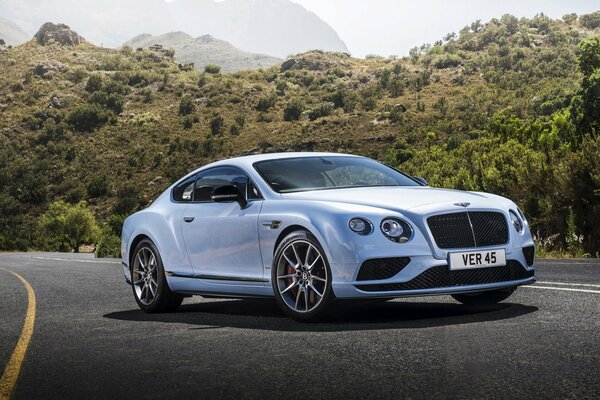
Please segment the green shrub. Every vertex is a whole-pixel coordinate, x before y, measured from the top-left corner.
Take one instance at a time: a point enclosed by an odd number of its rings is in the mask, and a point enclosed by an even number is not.
[[[79,67],[68,72],[67,77],[68,80],[74,83],[79,83],[83,81],[86,77],[87,76],[87,72],[83,68]]]
[[[94,175],[90,181],[87,186],[87,192],[89,197],[93,198],[105,196],[109,193],[109,184],[106,175]]]
[[[119,237],[108,233],[106,233],[101,235],[101,236],[96,247],[95,256],[98,258],[119,258],[121,255],[121,243]]]
[[[78,106],[68,114],[66,121],[75,130],[79,132],[90,132],[108,122],[111,118],[111,113],[104,111],[98,104],[84,104]]]
[[[192,128],[194,123],[198,123],[199,122],[199,118],[198,115],[194,114],[193,115],[189,115],[185,116],[183,125],[185,129],[190,129]]]
[[[237,124],[235,124],[235,123],[231,125],[229,129],[231,135],[237,136],[240,132],[242,128]]]
[[[274,96],[264,96],[259,99],[259,100],[256,106],[256,110],[261,112],[265,112],[269,110],[270,108],[275,106],[276,102],[276,97]]]
[[[299,99],[294,99],[287,103],[283,111],[283,117],[285,121],[292,121],[299,120],[304,110],[304,105]]]
[[[112,258],[116,258],[120,257],[120,239],[122,232],[122,228],[125,217],[124,215],[112,214],[104,221],[102,234],[97,244],[95,255],[99,258],[104,258],[108,257]]]
[[[237,124],[242,128],[245,126],[246,120],[244,115],[242,114],[237,114],[234,119],[236,123]]]
[[[17,82],[11,85],[11,90],[14,92],[19,92],[23,90],[24,88],[23,84],[21,82]]]
[[[211,133],[214,135],[219,135],[222,131],[224,127],[224,120],[220,115],[216,115],[211,119],[210,124]]]
[[[192,114],[196,109],[195,102],[194,104],[194,100],[191,95],[187,95],[183,97],[182,96],[179,107],[179,114],[184,116]]]
[[[217,65],[210,64],[206,64],[204,70],[205,73],[214,74],[219,74],[221,70],[221,67]]]
[[[96,73],[89,76],[85,89],[89,92],[92,93],[101,90],[103,85],[103,78],[101,74]]]
[[[138,208],[140,205],[140,199],[139,197],[140,193],[138,188],[129,184],[125,184],[117,190],[117,201],[113,209],[113,213],[121,215],[127,215]]]
[[[462,65],[462,61],[460,57],[456,55],[446,55],[448,56],[443,56],[437,59],[434,63],[434,67],[438,69],[442,69],[456,67]]]
[[[308,117],[310,121],[313,121],[319,118],[331,115],[333,111],[333,106],[329,103],[323,103],[308,112]]]
[[[154,99],[154,96],[152,90],[147,88],[141,91],[141,94],[143,98],[143,102],[147,104],[152,103]]]

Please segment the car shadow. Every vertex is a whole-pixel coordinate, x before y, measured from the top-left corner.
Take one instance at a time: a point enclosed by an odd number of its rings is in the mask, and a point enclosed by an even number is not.
[[[285,316],[277,306],[273,300],[213,300],[190,304],[183,304],[176,313],[158,314],[147,314],[138,309],[114,312],[104,315],[105,318],[137,322],[152,322],[195,325],[194,329],[212,329],[224,327],[295,332],[334,332],[388,329],[414,329],[504,320],[526,315],[537,311],[538,307],[512,303],[503,303],[487,306],[470,306],[450,303],[389,301],[384,303],[368,304],[349,303],[337,305],[327,318],[317,323],[301,323]]]

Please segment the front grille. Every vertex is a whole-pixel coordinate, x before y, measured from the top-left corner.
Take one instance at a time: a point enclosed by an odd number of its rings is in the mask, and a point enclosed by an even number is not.
[[[357,279],[359,281],[388,279],[399,273],[410,261],[410,257],[396,257],[394,258],[388,258],[370,259],[363,262],[360,268]]]
[[[486,211],[474,211],[472,212],[461,212],[431,216],[427,220],[430,229],[437,246],[442,249],[450,249],[480,247],[506,244],[508,241],[508,225],[505,217],[502,213]]]
[[[409,281],[400,283],[387,284],[355,285],[358,289],[369,292],[413,290],[442,288],[513,281],[529,278],[534,276],[534,271],[528,271],[517,260],[508,260],[506,266],[492,267],[451,271],[447,265],[433,267],[428,269],[416,277]]]
[[[535,248],[535,246],[527,246],[529,247],[525,247],[522,249],[524,257],[528,265],[530,266],[534,264]]]

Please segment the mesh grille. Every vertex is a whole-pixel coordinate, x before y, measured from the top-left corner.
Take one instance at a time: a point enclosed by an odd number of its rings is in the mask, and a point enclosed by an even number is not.
[[[408,282],[389,284],[355,285],[358,289],[369,292],[382,291],[393,291],[410,290],[429,289],[462,286],[492,283],[519,280],[529,278],[534,276],[534,271],[527,271],[517,260],[508,260],[507,265],[503,266],[451,271],[447,265],[434,267],[428,269]]]
[[[535,247],[533,246],[527,246],[529,247],[524,247],[522,250],[526,261],[529,266],[534,265]]]
[[[427,219],[429,227],[432,233],[437,246],[442,249],[480,247],[504,244],[508,242],[508,226],[505,218],[503,214],[498,212],[480,211],[462,212],[432,216]]]
[[[399,273],[410,261],[410,257],[397,257],[395,258],[383,258],[367,260],[361,264],[357,279],[358,281],[387,279],[392,277]]]

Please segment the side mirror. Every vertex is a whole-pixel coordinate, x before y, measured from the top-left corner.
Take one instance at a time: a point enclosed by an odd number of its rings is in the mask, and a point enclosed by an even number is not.
[[[246,208],[247,202],[243,194],[239,191],[237,187],[233,185],[225,185],[216,188],[212,191],[211,196],[211,200],[215,202],[230,202],[234,201],[238,202],[241,208]]]
[[[428,186],[428,184],[427,180],[423,178],[418,176],[414,176],[413,179],[425,186]]]

